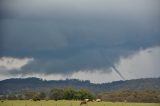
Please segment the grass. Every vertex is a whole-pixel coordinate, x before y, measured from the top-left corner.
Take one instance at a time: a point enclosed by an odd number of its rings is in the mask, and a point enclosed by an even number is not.
[[[3,102],[0,102],[0,106],[80,106],[80,101],[65,101],[67,100],[55,101],[51,100],[47,101],[38,101],[34,102],[36,101],[24,100],[7,100]],[[110,102],[90,102],[86,105],[81,105],[84,106],[160,106],[160,104],[158,103],[130,103],[118,102],[114,103]]]

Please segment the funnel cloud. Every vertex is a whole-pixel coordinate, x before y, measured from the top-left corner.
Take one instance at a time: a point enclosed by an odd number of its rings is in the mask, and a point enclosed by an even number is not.
[[[101,54],[106,61],[106,63],[108,63],[110,67],[112,67],[115,72],[120,76],[122,80],[125,80],[125,78],[115,66],[111,63],[110,62],[103,52],[104,51],[100,51]]]

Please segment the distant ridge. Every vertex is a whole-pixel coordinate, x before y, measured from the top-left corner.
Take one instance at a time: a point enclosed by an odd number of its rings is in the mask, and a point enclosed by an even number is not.
[[[122,81],[116,81],[109,83],[96,84],[92,83],[91,84],[89,80],[82,81],[82,80],[75,79],[57,80],[48,80],[50,81],[44,80],[37,78],[31,77],[33,78],[16,78],[8,79],[0,81],[0,94],[6,94],[11,93],[18,92],[26,90],[46,91],[47,91],[53,88],[59,88],[72,87],[76,89],[80,89],[82,88],[90,90],[93,92],[113,91],[120,90],[143,90],[147,89],[158,90],[160,89],[160,78],[149,78],[137,79]]]

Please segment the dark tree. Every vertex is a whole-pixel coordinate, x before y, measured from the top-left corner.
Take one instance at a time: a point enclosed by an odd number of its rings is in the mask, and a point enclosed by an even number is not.
[[[55,88],[51,90],[50,93],[50,99],[59,100],[65,99],[64,98],[64,90],[62,89],[57,89]]]

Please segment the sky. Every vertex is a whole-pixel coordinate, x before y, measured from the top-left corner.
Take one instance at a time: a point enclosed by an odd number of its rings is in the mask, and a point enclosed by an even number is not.
[[[70,78],[74,78],[84,80],[89,80],[94,83],[100,83],[141,78],[149,78],[160,77],[160,22],[160,0],[1,0],[0,3],[0,80],[7,79],[7,78],[36,77],[49,80],[56,80]]]

